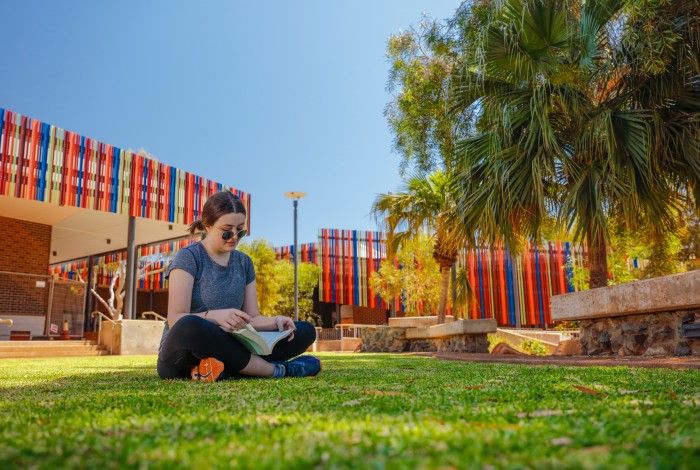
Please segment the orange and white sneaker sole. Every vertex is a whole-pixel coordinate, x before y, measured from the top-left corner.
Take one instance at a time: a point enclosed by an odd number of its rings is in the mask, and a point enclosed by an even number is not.
[[[215,382],[224,370],[224,363],[212,357],[208,358],[201,359],[198,365],[193,367],[191,371],[191,378],[193,381],[208,382]]]

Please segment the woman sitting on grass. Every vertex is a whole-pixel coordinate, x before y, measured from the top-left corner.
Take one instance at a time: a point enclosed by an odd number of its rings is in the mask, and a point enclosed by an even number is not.
[[[158,374],[162,379],[185,378],[208,382],[242,376],[269,377],[291,377],[314,376],[321,370],[320,361],[312,356],[301,356],[291,359],[305,351],[315,341],[315,328],[308,322],[294,322],[286,316],[267,317],[260,315],[258,308],[254,267],[249,256],[235,249],[237,244],[246,233],[246,210],[240,199],[230,192],[224,191],[212,195],[203,206],[202,219],[194,222],[190,227],[190,233],[205,232],[202,241],[187,246],[177,253],[166,274],[169,279],[168,308],[167,322],[160,345],[157,367]],[[253,354],[229,332],[244,328],[248,322],[258,331],[295,330],[288,339],[278,342],[270,355],[261,357]]]

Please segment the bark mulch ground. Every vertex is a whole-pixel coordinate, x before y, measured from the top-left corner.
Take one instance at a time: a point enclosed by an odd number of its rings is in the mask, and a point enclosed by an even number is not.
[[[433,352],[431,353],[409,353],[417,355],[434,357],[439,359],[475,362],[483,362],[551,366],[618,366],[652,368],[687,369],[700,369],[700,356],[674,357],[626,357],[604,356],[541,356],[499,355],[472,353],[447,353]]]

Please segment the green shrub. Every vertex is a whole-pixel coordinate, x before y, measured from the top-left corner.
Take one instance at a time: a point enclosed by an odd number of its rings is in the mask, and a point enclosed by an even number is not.
[[[576,330],[580,327],[577,321],[561,321],[556,324],[553,329],[556,331],[561,331]]]
[[[543,343],[535,339],[528,339],[521,343],[520,348],[524,353],[537,356],[544,356],[548,354],[548,353]]]

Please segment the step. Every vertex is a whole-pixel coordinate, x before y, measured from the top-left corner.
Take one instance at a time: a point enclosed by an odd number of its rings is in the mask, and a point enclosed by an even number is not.
[[[95,344],[80,344],[82,345],[70,346],[58,346],[50,347],[44,346],[36,348],[30,346],[12,347],[11,348],[0,346],[0,352],[25,351],[93,351],[96,349],[104,349],[104,348]]]
[[[105,347],[97,345],[95,342],[83,340],[43,340],[39,341],[4,341],[0,342],[0,358],[26,358],[49,357],[101,356],[109,354]]]
[[[109,355],[109,352],[105,350],[99,349],[87,351],[65,350],[46,350],[38,349],[40,350],[27,351],[23,352],[17,351],[4,351],[0,352],[0,359],[19,358],[41,358],[64,357],[84,357]]]
[[[499,328],[496,333],[509,343],[508,344],[516,348],[521,348],[522,344],[529,340],[536,340],[544,347],[548,354],[553,354],[559,344],[559,339],[555,342],[539,338],[534,338],[526,332],[522,332],[521,330],[508,330]]]
[[[420,339],[443,338],[458,335],[466,335],[495,333],[497,329],[496,319],[462,319],[451,322],[423,328],[414,328],[406,330],[406,339]]]
[[[70,341],[0,341],[0,349],[5,348],[24,348],[29,347],[38,349],[41,348],[51,348],[58,347],[65,348],[89,346],[93,346],[96,344],[92,341],[78,340],[74,340]]]

